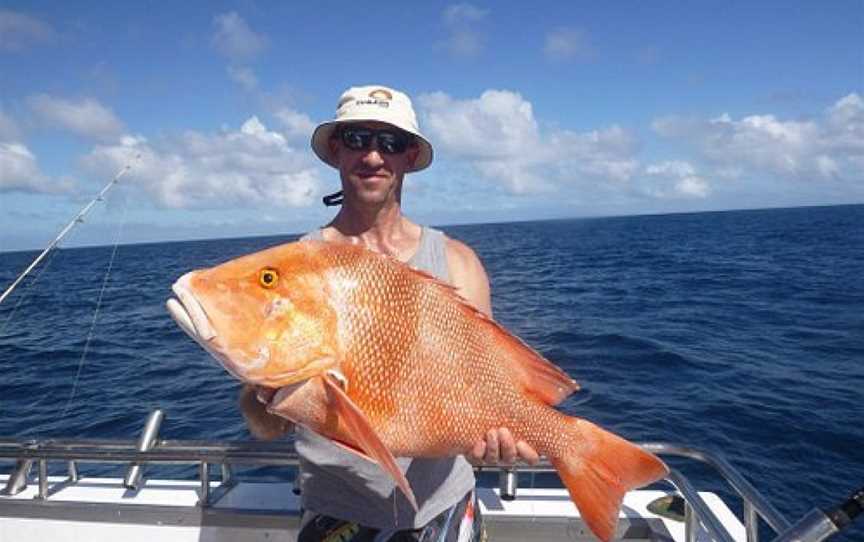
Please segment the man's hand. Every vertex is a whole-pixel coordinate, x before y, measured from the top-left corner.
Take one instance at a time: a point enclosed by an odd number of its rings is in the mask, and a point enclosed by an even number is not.
[[[532,447],[522,440],[516,442],[508,428],[501,428],[488,431],[485,438],[477,442],[466,457],[472,464],[479,464],[483,463],[492,464],[513,465],[518,458],[530,465],[534,465],[539,462],[539,455]]]
[[[265,406],[272,398],[276,391],[275,389],[246,385],[240,390],[239,405],[250,432],[255,438],[263,440],[273,440],[293,430],[293,424],[287,419],[266,412]]]

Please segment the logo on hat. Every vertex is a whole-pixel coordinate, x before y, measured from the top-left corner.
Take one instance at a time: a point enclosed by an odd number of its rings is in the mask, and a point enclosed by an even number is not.
[[[384,89],[377,89],[369,92],[369,97],[376,99],[385,100],[392,100],[393,98],[392,94],[388,91]]]

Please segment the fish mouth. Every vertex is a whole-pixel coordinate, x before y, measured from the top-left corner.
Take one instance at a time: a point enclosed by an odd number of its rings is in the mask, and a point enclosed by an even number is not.
[[[210,321],[205,310],[192,291],[190,283],[192,276],[197,272],[193,271],[184,275],[172,285],[172,290],[176,297],[169,298],[166,302],[166,307],[170,315],[180,328],[218,361],[231,375],[240,380],[248,380],[244,377],[249,370],[244,365],[233,360],[218,339],[218,335]]]
[[[173,284],[172,289],[177,298],[169,298],[166,303],[166,307],[169,313],[181,329],[202,346],[209,350],[213,349],[209,344],[217,335],[210,322],[203,307],[193,294],[190,288],[191,275],[195,272],[191,272],[184,275]]]
[[[197,271],[192,271],[179,278],[171,287],[175,296],[166,300],[166,307],[172,318],[183,331],[209,353],[231,374],[242,381],[272,387],[280,387],[304,381],[335,365],[335,359],[330,356],[323,356],[312,361],[301,368],[275,372],[266,370],[272,353],[267,345],[260,346],[255,354],[249,354],[240,349],[231,347],[229,337],[219,337],[205,309],[193,292],[191,281]]]

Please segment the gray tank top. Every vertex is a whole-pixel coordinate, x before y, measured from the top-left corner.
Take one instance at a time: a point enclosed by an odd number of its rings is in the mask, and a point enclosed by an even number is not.
[[[461,456],[442,459],[415,458],[395,458],[416,495],[419,510],[415,512],[393,481],[380,467],[342,448],[302,427],[298,427],[296,435],[296,447],[300,460],[300,481],[304,508],[308,510],[379,529],[416,529],[422,527],[440,513],[457,503],[475,484],[472,466]],[[418,250],[407,264],[430,273],[442,280],[449,282],[446,254],[446,239],[443,232],[423,226]],[[324,240],[320,229],[303,236],[302,240]]]

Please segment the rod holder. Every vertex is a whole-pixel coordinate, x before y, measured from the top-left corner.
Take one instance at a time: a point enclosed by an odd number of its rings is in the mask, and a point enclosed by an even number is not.
[[[500,471],[499,479],[500,499],[510,501],[515,500],[518,488],[518,473],[513,469],[505,469]]]
[[[220,466],[221,476],[221,485],[226,486],[233,485],[235,482],[233,472],[231,465],[223,462]]]
[[[137,444],[137,451],[144,452],[151,450],[154,446],[164,417],[164,412],[160,409],[155,409],[149,415],[146,422]],[[133,462],[128,469],[124,478],[123,485],[126,489],[136,490],[141,486],[143,465],[137,462]]]
[[[822,510],[814,509],[807,514],[797,523],[793,525],[786,531],[773,540],[775,542],[820,542],[828,538],[838,532],[838,528]]]
[[[48,480],[48,476],[47,459],[40,459],[38,462],[38,494],[37,498],[40,500],[44,500],[48,498],[49,485]]]
[[[17,459],[15,468],[8,479],[4,488],[0,494],[10,496],[15,495],[23,491],[27,486],[27,482],[33,463],[33,459]]]
[[[200,492],[198,506],[205,507],[209,505],[210,497],[210,483],[208,462],[204,461],[199,464]]]

